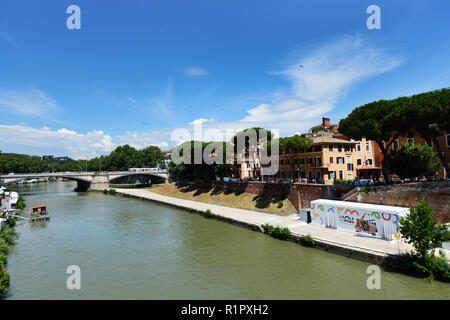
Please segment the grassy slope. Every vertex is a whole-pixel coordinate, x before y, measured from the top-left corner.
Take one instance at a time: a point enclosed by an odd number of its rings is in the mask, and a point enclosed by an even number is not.
[[[218,192],[212,189],[200,189],[191,187],[178,187],[172,183],[172,184],[156,186],[148,190],[156,193],[167,196],[184,199],[225,206],[264,212],[282,214],[280,215],[295,213],[296,211],[291,202],[287,199],[283,200],[283,208],[278,208],[278,204],[279,198],[269,197],[261,197],[253,194],[243,193],[239,194],[233,193],[226,193],[222,191]]]

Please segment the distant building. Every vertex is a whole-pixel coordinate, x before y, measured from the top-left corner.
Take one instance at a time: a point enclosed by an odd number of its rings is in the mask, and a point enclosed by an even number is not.
[[[163,150],[161,151],[163,154],[163,162],[165,166],[165,168],[167,168],[169,167],[169,163],[173,160],[171,160],[172,150]]]
[[[379,148],[374,141],[368,140],[364,138],[359,141],[350,140],[345,136],[339,133],[337,124],[330,124],[329,118],[322,118],[322,124],[312,127],[310,133],[301,135],[311,139],[315,142],[312,147],[308,149],[299,150],[295,153],[287,154],[280,154],[278,158],[279,164],[279,170],[277,174],[260,178],[265,181],[286,181],[310,183],[316,183],[333,184],[336,179],[345,180],[366,179],[371,178],[377,180],[381,178],[381,160]]]

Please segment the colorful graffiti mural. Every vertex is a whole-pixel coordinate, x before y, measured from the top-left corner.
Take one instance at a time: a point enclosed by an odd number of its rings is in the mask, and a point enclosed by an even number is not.
[[[393,212],[381,211],[380,210],[376,211],[364,208],[363,209],[351,207],[351,203],[345,206],[343,205],[339,206],[324,204],[318,204],[316,203],[311,205],[312,215],[312,223],[327,227],[337,228],[383,238],[400,240],[400,234],[398,230],[399,222],[399,214]]]

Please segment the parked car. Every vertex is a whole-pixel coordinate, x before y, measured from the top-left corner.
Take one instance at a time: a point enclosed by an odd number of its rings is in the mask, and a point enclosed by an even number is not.
[[[357,187],[366,186],[370,186],[374,185],[374,183],[372,179],[359,179],[361,180],[356,180],[354,183],[355,186]]]

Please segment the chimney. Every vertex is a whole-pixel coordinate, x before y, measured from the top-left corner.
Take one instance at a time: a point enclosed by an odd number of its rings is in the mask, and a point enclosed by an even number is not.
[[[330,119],[328,118],[323,117],[322,119],[323,123],[323,125],[326,129],[327,128],[330,126]]]

